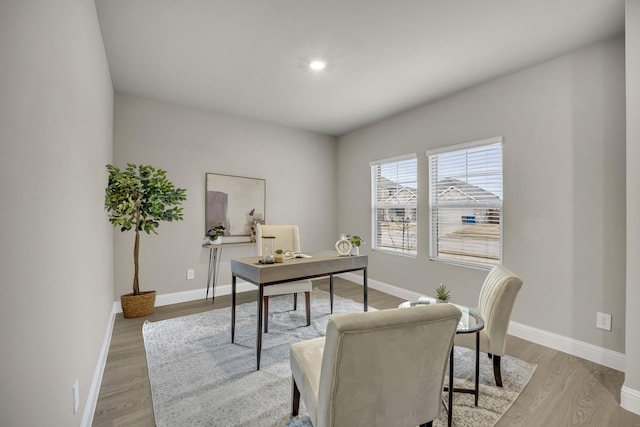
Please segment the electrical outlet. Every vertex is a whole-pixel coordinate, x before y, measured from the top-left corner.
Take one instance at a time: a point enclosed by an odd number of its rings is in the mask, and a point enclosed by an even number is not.
[[[607,331],[611,331],[611,326],[612,316],[609,314],[605,313],[597,312],[596,327]]]
[[[193,280],[195,277],[195,273],[194,269],[188,269],[187,272],[187,279],[189,280]]]
[[[78,411],[80,402],[79,393],[79,381],[77,378],[74,383],[72,388],[73,406],[73,414],[75,415]]]

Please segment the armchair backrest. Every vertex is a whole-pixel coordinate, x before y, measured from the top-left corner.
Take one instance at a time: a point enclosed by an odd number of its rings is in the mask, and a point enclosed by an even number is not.
[[[258,224],[256,228],[256,245],[258,256],[262,256],[262,236],[271,236],[275,237],[275,249],[289,250],[294,251],[300,251],[300,247],[299,230],[297,225],[266,225]]]
[[[489,347],[488,352],[502,356],[505,352],[506,337],[514,303],[523,283],[522,279],[514,274],[509,269],[502,265],[495,265],[487,276],[484,282],[480,292],[478,309],[485,322],[485,331],[489,338]]]
[[[456,330],[461,314],[457,308],[449,303],[437,305],[335,315],[328,321],[318,392],[317,427],[352,426],[415,426],[438,418],[443,387],[444,375]]]

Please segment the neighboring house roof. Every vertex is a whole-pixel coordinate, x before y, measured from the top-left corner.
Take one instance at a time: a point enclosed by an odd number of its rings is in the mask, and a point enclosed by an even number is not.
[[[449,201],[454,202],[466,201],[483,202],[489,202],[498,201],[501,199],[494,194],[482,188],[470,184],[464,181],[452,178],[445,178],[437,183],[436,191],[437,197],[439,202],[445,202]]]
[[[479,202],[487,202],[500,201],[500,198],[494,194],[482,188],[454,178],[446,178],[438,182],[436,190],[438,201],[443,202],[451,201],[452,202],[468,201]],[[378,180],[378,190],[379,204],[394,204],[415,203],[417,199],[417,189],[397,183],[381,176]]]
[[[398,183],[383,177],[378,178],[378,199],[379,204],[405,204],[416,203],[417,199],[417,189],[412,187],[404,186]]]

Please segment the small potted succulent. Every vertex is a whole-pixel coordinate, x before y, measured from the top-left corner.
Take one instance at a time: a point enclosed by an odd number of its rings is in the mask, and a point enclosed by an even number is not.
[[[449,301],[450,299],[450,292],[447,288],[445,284],[441,283],[435,288],[436,293],[436,297],[438,301],[438,303],[445,303]]]
[[[275,252],[275,263],[283,263],[284,261],[284,250],[280,249],[277,249]]]
[[[365,244],[365,242],[360,236],[356,235],[347,235],[346,237],[351,244],[352,245],[352,249],[351,254],[354,255],[359,255],[359,247],[363,244]]]
[[[207,233],[212,244],[218,244],[222,243],[222,236],[224,236],[226,227],[220,222],[216,224],[211,226]]]

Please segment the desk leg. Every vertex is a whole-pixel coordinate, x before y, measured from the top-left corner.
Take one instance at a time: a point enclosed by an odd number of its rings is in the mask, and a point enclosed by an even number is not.
[[[367,312],[368,310],[368,293],[367,274],[367,270],[366,266],[363,270],[363,293],[364,307],[364,311]]]
[[[232,296],[231,319],[231,342],[234,343],[235,329],[235,323],[236,301],[236,278],[235,274],[233,275],[232,276]]]
[[[480,331],[476,332],[476,347],[475,380],[475,406],[478,406],[479,386],[479,334],[480,336],[479,332]]]
[[[453,393],[454,389],[453,385],[454,371],[454,349],[452,346],[450,355],[449,378],[448,401],[448,427],[452,427],[453,398]]]
[[[334,286],[333,275],[330,275],[329,277],[330,297],[330,311],[332,315],[333,313],[333,309],[334,303],[333,305],[334,299]]]
[[[263,307],[264,285],[259,283],[258,297],[257,304],[257,340],[256,344],[257,360],[257,370],[260,370],[261,346],[262,344],[262,325]]]

